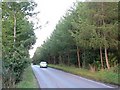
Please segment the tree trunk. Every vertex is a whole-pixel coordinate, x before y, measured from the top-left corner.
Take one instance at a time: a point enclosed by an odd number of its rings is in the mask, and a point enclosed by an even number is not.
[[[16,36],[16,11],[14,11],[14,46],[15,48]]]
[[[68,55],[68,65],[70,65],[70,60],[69,51],[67,57]]]
[[[100,53],[101,63],[101,67],[102,65],[101,69],[104,69],[103,64],[102,52],[101,46],[100,48]]]
[[[48,63],[50,63],[50,55],[48,55]]]
[[[107,52],[106,44],[104,44],[105,46],[105,56],[107,68],[110,69],[110,65],[109,65]],[[104,15],[104,10],[103,6],[104,6],[102,1],[102,11],[103,13],[102,14]],[[105,26],[105,22],[103,17],[102,23],[103,21],[104,28]],[[104,38],[106,41],[106,36],[104,31]]]
[[[110,69],[110,65],[109,65],[107,52],[107,48],[105,46],[105,56],[107,68]]]
[[[52,56],[50,56],[50,64],[52,64]]]
[[[16,38],[16,11],[14,11],[14,41],[13,48],[15,48]],[[13,56],[14,60],[15,59],[15,55],[16,51],[14,49]],[[12,66],[12,68],[13,68],[13,67]]]
[[[77,45],[77,52],[78,64],[79,69],[81,67],[80,64],[80,50]]]
[[[12,84],[14,89],[15,87],[15,79],[13,77],[13,83]]]
[[[9,85],[8,88],[12,88],[12,84],[11,86],[12,82],[12,78],[10,73]]]
[[[59,63],[62,64],[62,57],[60,53],[59,56]]]
[[[55,59],[55,55],[54,58],[54,64],[56,64]]]
[[[14,34],[13,32],[14,36],[14,41],[13,48],[15,48],[16,38],[16,11],[14,11]],[[12,74],[10,74],[10,78],[9,87],[12,87],[12,89],[15,85],[15,81],[12,76]],[[16,51],[14,49],[13,56],[14,60],[15,59],[15,55]],[[13,68],[14,68],[12,65],[11,69],[13,72]]]

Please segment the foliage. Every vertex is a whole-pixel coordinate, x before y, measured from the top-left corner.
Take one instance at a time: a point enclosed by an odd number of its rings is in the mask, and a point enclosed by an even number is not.
[[[27,17],[29,16],[33,16],[35,13],[30,12],[33,11],[36,6],[37,5],[33,2],[2,2],[2,22],[3,26],[2,27],[2,47],[3,47],[2,51],[3,71],[3,87],[8,88],[14,87],[16,83],[20,81],[21,79],[22,74],[25,68],[30,62],[29,55],[28,51],[34,43],[35,43],[36,39],[35,35],[33,31],[33,24],[29,22]]]
[[[38,48],[34,54],[33,58],[33,62],[39,63],[42,59],[52,64],[60,64],[62,63],[68,65],[72,65],[79,66],[78,62],[82,68],[87,68],[87,69],[91,68],[95,68],[95,70],[100,71],[101,67],[103,69],[113,67],[117,65],[118,55],[117,57],[118,45],[118,41],[119,43],[118,36],[118,27],[118,3],[116,2],[113,3],[109,2],[86,2],[88,3],[81,2],[77,2],[74,7],[67,11],[65,15],[59,21],[51,36],[45,41],[43,45]],[[79,60],[76,59],[80,58],[79,59]]]

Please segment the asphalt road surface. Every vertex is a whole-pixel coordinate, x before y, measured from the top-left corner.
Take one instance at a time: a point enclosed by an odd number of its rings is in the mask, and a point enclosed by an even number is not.
[[[41,89],[42,88],[114,88],[112,87],[102,83],[90,80],[79,76],[64,72],[64,71],[59,70],[51,68],[47,67],[49,68],[41,68],[37,65],[32,65],[32,68],[35,75],[38,81],[38,83]]]

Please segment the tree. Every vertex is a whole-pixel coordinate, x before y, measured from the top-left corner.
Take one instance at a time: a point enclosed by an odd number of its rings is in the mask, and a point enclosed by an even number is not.
[[[33,31],[33,27],[32,23],[29,22],[26,16],[31,16],[35,14],[30,12],[31,11],[33,11],[35,6],[37,5],[33,2],[3,2],[2,5],[2,11],[3,9],[2,18],[2,25],[3,23],[2,32],[2,48],[3,46],[2,52],[3,58],[2,56],[3,64],[3,71],[4,69],[3,76],[3,87],[8,88],[14,87],[15,84],[21,80],[21,76],[24,69],[30,61],[29,60],[29,55],[28,51],[33,44],[35,43],[36,39],[35,35]],[[9,77],[8,75],[9,72]]]
[[[103,47],[105,50],[105,55],[107,68],[110,69],[110,66],[108,60],[107,50],[108,48],[117,47],[118,40],[117,39],[117,17],[118,19],[117,12],[117,7],[118,9],[117,5],[118,7],[117,3],[103,2],[105,3],[101,2],[97,2],[99,3],[88,3],[88,7],[91,9],[90,16],[91,16],[90,18],[92,22],[96,27],[96,32],[97,34],[93,44],[100,47],[100,54],[102,67],[103,69],[102,49]]]
[[[77,65],[77,66],[82,68],[86,68],[90,69],[91,67],[92,66],[94,70],[99,70],[107,67],[109,69],[113,62],[111,62],[112,60],[108,59],[115,55],[116,57],[117,43],[118,45],[117,27],[118,23],[117,20],[118,19],[117,12],[117,3],[99,2],[90,2],[86,3],[82,2],[78,2],[74,4],[76,5],[75,6],[66,12],[65,16],[62,17],[56,26],[56,27],[51,35],[40,48],[38,48],[36,54],[35,52],[34,59],[37,55],[38,57],[37,52],[39,52],[39,56],[40,56],[38,61],[44,59],[48,61],[49,59],[49,63],[56,64],[60,64],[61,62],[64,64],[71,65]],[[116,59],[113,60],[114,61],[116,62]],[[111,54],[112,56],[109,55]],[[104,60],[105,57],[105,62]]]

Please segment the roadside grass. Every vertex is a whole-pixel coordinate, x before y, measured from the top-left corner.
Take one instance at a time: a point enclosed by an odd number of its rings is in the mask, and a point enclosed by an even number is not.
[[[23,74],[23,78],[22,81],[19,82],[16,86],[16,88],[39,88],[38,83],[37,85],[37,81],[33,73],[31,66],[30,66],[26,68]]]
[[[49,67],[55,68],[60,70],[64,70],[63,71],[71,73],[77,75],[90,79],[92,79],[96,81],[100,81],[105,83],[117,85],[120,85],[119,81],[117,80],[119,80],[118,76],[119,78],[118,73],[114,73],[114,72],[110,70],[108,71],[109,70],[104,70],[93,72],[92,72],[89,70],[85,69],[77,68],[73,66],[58,65],[49,64]]]

